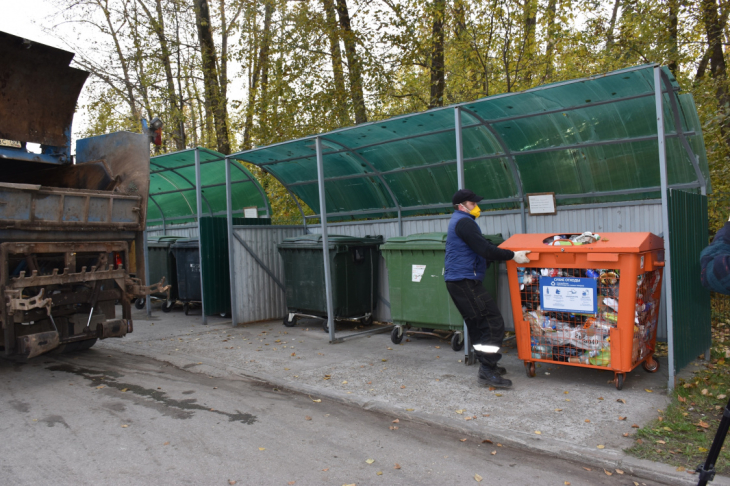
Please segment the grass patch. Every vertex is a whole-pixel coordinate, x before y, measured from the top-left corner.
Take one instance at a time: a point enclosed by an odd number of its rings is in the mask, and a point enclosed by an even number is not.
[[[681,380],[673,392],[671,404],[665,410],[659,410],[658,417],[648,425],[638,430],[634,436],[634,445],[624,451],[637,457],[661,462],[692,471],[706,460],[707,454],[715,435],[730,393],[730,318],[724,322],[713,319],[713,338],[711,362],[706,364],[689,381]],[[730,475],[730,439],[726,439],[725,444],[715,467],[719,475]]]

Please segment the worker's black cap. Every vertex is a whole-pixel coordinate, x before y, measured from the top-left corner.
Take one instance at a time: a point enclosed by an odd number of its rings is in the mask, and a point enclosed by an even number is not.
[[[473,191],[466,189],[461,189],[456,192],[452,198],[452,202],[454,205],[461,204],[464,202],[469,201],[477,203],[484,199],[483,197],[476,195]]]

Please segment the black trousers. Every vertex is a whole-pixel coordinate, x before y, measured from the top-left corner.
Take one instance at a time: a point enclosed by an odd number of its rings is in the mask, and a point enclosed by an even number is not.
[[[446,282],[447,289],[455,305],[465,321],[469,335],[469,339],[472,345],[481,344],[501,347],[504,337],[504,321],[495,301],[479,281],[467,279],[463,280]],[[476,357],[482,365],[494,369],[501,358],[501,353],[483,353],[475,350]]]

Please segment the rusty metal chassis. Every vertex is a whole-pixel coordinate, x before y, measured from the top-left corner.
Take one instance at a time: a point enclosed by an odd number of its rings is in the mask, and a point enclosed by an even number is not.
[[[122,305],[122,321],[131,333],[132,326],[130,301],[134,297],[126,291],[145,290],[136,279],[131,279],[123,266],[114,267],[105,262],[101,267],[82,267],[81,272],[76,272],[75,253],[97,253],[106,255],[115,252],[123,253],[123,262],[129,262],[128,247],[127,242],[87,242],[59,243],[29,242],[9,243],[0,243],[0,256],[3,270],[0,274],[0,302],[5,303],[0,314],[4,328],[5,348],[5,356],[14,355],[16,345],[15,322],[42,318],[46,316],[45,309],[41,308],[23,311],[19,321],[14,314],[19,312],[13,305],[12,299],[27,288],[40,288],[44,290],[46,286],[82,283],[94,283],[105,280],[114,280],[119,288],[100,291],[97,297],[99,301],[118,299]],[[9,277],[9,255],[30,257],[43,254],[64,254],[65,267],[62,274],[56,268],[51,275],[38,275],[37,270],[33,270],[30,275],[22,271],[18,277]],[[52,300],[51,306],[85,303],[91,302],[91,291],[85,291],[47,296]],[[94,329],[90,329],[85,333],[69,336],[60,341],[61,344],[99,337]]]

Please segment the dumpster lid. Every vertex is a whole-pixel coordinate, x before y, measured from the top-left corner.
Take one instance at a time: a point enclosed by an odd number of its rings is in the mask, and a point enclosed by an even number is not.
[[[544,241],[557,235],[556,233],[515,234],[499,246],[502,248],[509,249],[514,251],[521,250],[528,250],[536,252],[596,252],[600,253],[607,252],[639,252],[664,249],[663,239],[649,232],[629,232],[625,233],[600,233],[601,239],[595,243],[584,245],[549,246]],[[561,233],[561,235],[570,235],[582,233]]]
[[[375,236],[355,237],[353,236],[328,234],[328,244],[337,244],[364,245],[381,244],[383,241],[383,237],[379,235]],[[321,246],[322,242],[322,234],[308,234],[294,237],[286,238],[282,241],[282,244],[290,245],[294,244],[307,245],[317,245]]]
[[[443,249],[446,243],[447,233],[441,232],[433,232],[431,233],[423,233],[410,235],[401,237],[393,237],[388,239],[385,244],[381,246],[381,249],[390,250],[421,249]],[[498,245],[504,241],[502,234],[495,234],[493,235],[482,235],[496,245]]]
[[[199,238],[183,238],[178,240],[171,245],[171,248],[175,249],[184,248],[199,248]]]

